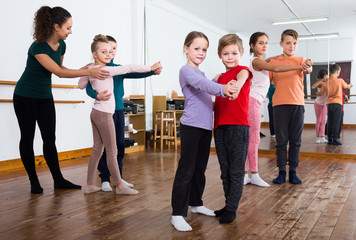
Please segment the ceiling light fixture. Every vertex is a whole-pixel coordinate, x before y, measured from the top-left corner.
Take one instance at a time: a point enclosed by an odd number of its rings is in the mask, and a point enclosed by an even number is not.
[[[299,40],[305,40],[316,39],[331,38],[338,37],[339,35],[339,33],[332,33],[328,34],[322,34],[306,35],[301,35],[299,36]]]
[[[309,18],[301,18],[285,19],[281,19],[272,21],[272,25],[292,24],[299,23],[311,22],[322,21],[326,21],[329,19],[326,17],[311,17]]]

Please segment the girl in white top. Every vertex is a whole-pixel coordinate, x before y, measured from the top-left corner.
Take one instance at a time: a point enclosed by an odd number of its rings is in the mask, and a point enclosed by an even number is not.
[[[91,193],[101,190],[101,188],[94,185],[98,163],[105,146],[108,167],[113,179],[114,184],[116,187],[116,194],[137,194],[138,191],[127,187],[122,181],[119,170],[117,160],[117,152],[115,132],[115,128],[112,116],[115,110],[115,102],[113,94],[113,80],[112,76],[125,74],[131,72],[146,72],[153,71],[160,68],[160,63],[157,63],[152,66],[136,65],[131,65],[110,67],[105,65],[111,61],[112,57],[112,47],[105,35],[96,35],[91,46],[92,53],[95,60],[95,63],[88,68],[98,67],[102,67],[110,73],[110,76],[102,80],[92,77],[81,77],[78,84],[81,89],[85,89],[89,80],[95,91],[100,92],[108,89],[108,94],[111,94],[109,101],[102,101],[96,100],[95,102],[90,116],[93,130],[93,136],[94,140],[93,151],[90,157],[88,165],[87,184],[84,193]]]
[[[317,89],[317,93],[316,94],[317,96],[314,103],[314,107],[316,116],[316,123],[315,127],[316,131],[316,143],[326,143],[329,141],[325,139],[325,129],[327,110],[328,95],[326,91],[322,95],[321,92],[321,88],[323,84],[323,83],[328,81],[328,71],[325,69],[321,69],[318,73],[317,77],[317,81],[312,85],[312,89]]]
[[[249,43],[250,47],[250,54],[253,54],[253,58],[251,59],[249,68],[253,74],[251,84],[249,104],[249,114],[250,130],[248,151],[245,168],[245,173],[244,184],[252,183],[258,186],[268,187],[271,186],[259,177],[258,170],[258,148],[260,141],[261,108],[261,104],[266,97],[270,84],[269,75],[268,71],[278,72],[282,72],[302,69],[302,66],[284,65],[275,65],[269,64],[269,59],[263,60],[263,57],[266,53],[268,46],[268,36],[262,32],[256,32],[251,35]],[[248,164],[252,175],[250,179],[248,175]]]

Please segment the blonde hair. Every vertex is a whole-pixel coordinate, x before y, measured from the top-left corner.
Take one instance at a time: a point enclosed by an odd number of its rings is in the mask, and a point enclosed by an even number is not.
[[[290,36],[297,40],[299,39],[299,35],[295,30],[291,29],[288,29],[284,31],[283,32],[281,35],[281,41],[283,42],[285,38],[285,37]]]
[[[219,57],[221,54],[222,49],[227,46],[232,45],[237,45],[239,50],[241,54],[244,52],[242,39],[237,35],[235,34],[229,34],[225,35],[219,39],[218,52]]]
[[[95,36],[91,45],[91,51],[94,52],[96,51],[98,43],[100,42],[109,43],[109,42],[106,36],[101,34],[99,34]]]

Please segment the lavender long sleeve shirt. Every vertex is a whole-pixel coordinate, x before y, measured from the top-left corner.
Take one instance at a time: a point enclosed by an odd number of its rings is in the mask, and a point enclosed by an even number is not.
[[[200,71],[192,66],[188,65],[184,65],[180,70],[179,75],[179,79],[183,94],[185,99],[185,103],[183,115],[179,121],[184,125],[211,130],[213,129],[213,106],[212,99],[211,95],[220,96],[224,96],[223,89],[224,85],[217,84],[217,83],[206,78],[204,73]]]

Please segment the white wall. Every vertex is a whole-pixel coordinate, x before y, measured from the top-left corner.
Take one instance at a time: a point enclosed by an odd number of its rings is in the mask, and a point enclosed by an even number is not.
[[[50,2],[42,0],[33,0],[31,1],[21,1],[21,7],[18,1],[7,1],[1,4],[2,9],[0,19],[3,24],[2,29],[1,45],[2,58],[0,58],[0,80],[17,81],[24,70],[29,46],[32,42],[32,26],[34,14],[41,6],[46,5],[53,7],[58,5],[67,9],[73,17],[73,34],[66,39],[67,49],[64,59],[64,66],[71,68],[78,68],[92,61],[90,49],[90,45],[95,34],[110,34],[118,40],[119,45],[118,52],[119,60],[123,59],[127,62],[132,62],[132,45],[131,6],[132,0],[106,0],[100,1],[88,0],[79,4],[77,1],[67,0],[55,0]],[[76,89],[53,89],[54,100],[85,100],[86,104],[56,104],[57,123],[56,134],[56,140],[58,152],[92,147],[92,132],[89,117],[93,101],[87,97],[84,91]],[[1,134],[0,143],[0,161],[19,158],[18,146],[20,137],[19,129],[14,112],[12,103],[0,103],[0,130]],[[12,99],[14,86],[0,85],[0,98]],[[42,142],[38,128],[36,132],[34,151],[36,155],[42,155]],[[77,84],[78,79],[59,79],[53,76],[53,83],[62,84]]]
[[[210,41],[210,46],[207,58],[201,67],[208,78],[213,78],[218,72],[223,72],[224,68],[216,53],[218,40],[223,35],[227,33],[222,30],[218,29],[188,13],[161,0],[110,0],[98,1],[90,0],[82,4],[69,0],[56,0],[50,2],[51,8],[58,5],[67,9],[73,15],[73,34],[66,40],[67,48],[64,60],[64,65],[69,68],[78,68],[91,61],[90,45],[95,34],[101,33],[111,35],[118,40],[118,52],[115,62],[121,64],[136,63],[141,64],[145,63],[152,64],[157,61],[161,61],[163,66],[162,75],[141,80],[125,80],[125,95],[146,94],[146,103],[147,129],[151,128],[152,95],[166,95],[174,89],[182,95],[178,79],[178,71],[186,62],[182,49],[185,36],[192,30],[202,31],[207,35]],[[23,1],[21,8],[17,6],[17,2],[6,2],[2,9],[4,14],[0,15],[1,22],[8,22],[11,18],[11,24],[4,24],[3,31],[13,34],[10,41],[6,38],[1,38],[2,54],[11,58],[0,58],[0,66],[3,66],[0,72],[0,80],[17,81],[25,68],[26,57],[28,48],[32,42],[32,24],[34,13],[40,6],[49,4],[47,1],[41,0]],[[92,134],[89,116],[93,100],[86,96],[85,92],[77,89],[53,89],[54,100],[85,100],[86,104],[56,104],[57,121],[56,140],[58,152],[92,147]],[[12,103],[0,103],[0,130],[2,134],[0,141],[0,161],[19,158],[18,146],[20,134]],[[0,85],[0,98],[11,99],[14,87]],[[35,140],[35,155],[42,155],[42,141],[37,128]],[[53,83],[64,84],[77,84],[78,79],[59,79],[54,76]],[[144,41],[145,4],[146,6],[146,45]],[[17,9],[16,18],[13,17],[13,9]],[[146,48],[146,60],[143,56]],[[99,5],[104,8],[98,10]]]
[[[200,68],[208,78],[212,78],[218,73],[224,72],[225,68],[218,57],[217,52],[218,39],[227,32],[216,28],[191,14],[180,9],[162,0],[152,0],[146,2],[147,29],[146,33],[147,49],[147,60],[150,64],[160,59],[163,67],[162,75],[149,78],[146,83],[146,104],[148,108],[146,112],[146,129],[152,129],[152,107],[150,108],[152,101],[152,96],[159,95],[170,96],[172,90],[176,90],[181,97],[183,95],[179,84],[179,70],[187,61],[183,51],[183,46],[186,35],[192,31],[200,31],[206,34],[209,39],[209,45],[208,54],[206,60],[201,64]]]

